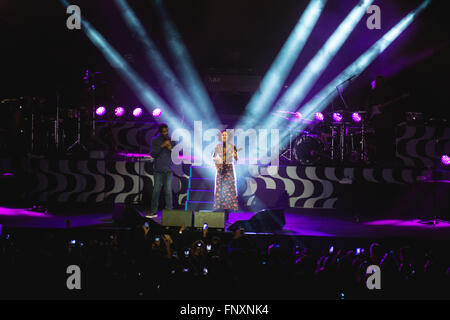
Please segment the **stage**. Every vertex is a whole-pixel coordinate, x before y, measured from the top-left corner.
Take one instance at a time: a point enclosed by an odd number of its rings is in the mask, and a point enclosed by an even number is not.
[[[331,209],[306,209],[290,208],[285,210],[285,217],[286,223],[282,230],[275,231],[268,233],[247,233],[251,235],[259,235],[281,237],[310,238],[324,238],[324,240],[343,239],[363,240],[374,241],[384,239],[419,239],[423,241],[441,241],[450,240],[450,224],[442,222],[435,225],[423,223],[420,219],[390,218],[372,218],[361,215],[351,215]],[[132,228],[115,225],[112,216],[112,212],[106,212],[99,210],[92,210],[88,212],[54,213],[18,208],[0,207],[0,220],[4,234],[10,232],[32,230],[33,232],[51,229],[62,231],[69,228],[74,231],[93,232],[101,230],[109,232],[130,230]],[[225,230],[219,231],[226,236],[230,236],[232,232],[226,229],[238,220],[249,220],[255,213],[249,212],[234,212],[229,214],[229,219],[225,224]],[[151,219],[158,224],[161,224],[161,211],[158,211],[158,217]],[[218,233],[217,229],[210,232]]]
[[[449,43],[446,10],[435,0],[264,1],[141,1],[133,0],[60,2],[36,5],[31,1],[4,1],[0,22],[5,48],[0,110],[0,297],[41,297],[41,289],[48,289],[45,297],[75,297],[67,277],[67,267],[78,266],[82,272],[86,297],[131,297],[158,298],[222,296],[227,298],[292,297],[326,297],[338,299],[366,296],[371,266],[383,268],[383,286],[400,287],[402,292],[383,292],[383,297],[448,297],[434,287],[450,287],[450,264],[447,245],[450,239],[450,109],[448,105]]]

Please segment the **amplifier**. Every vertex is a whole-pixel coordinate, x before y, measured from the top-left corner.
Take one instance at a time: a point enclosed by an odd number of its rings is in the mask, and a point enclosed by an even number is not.
[[[194,227],[199,228],[203,228],[204,223],[207,223],[209,229],[215,228],[220,229],[224,229],[225,217],[225,212],[203,211],[195,211],[194,214]]]
[[[171,227],[180,227],[184,224],[187,227],[192,227],[192,211],[176,210],[162,210],[162,226]]]

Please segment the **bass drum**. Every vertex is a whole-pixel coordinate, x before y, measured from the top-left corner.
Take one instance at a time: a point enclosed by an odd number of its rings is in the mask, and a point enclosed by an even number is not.
[[[320,161],[322,156],[324,153],[324,146],[320,139],[310,135],[303,134],[295,140],[293,148],[295,158],[300,164],[305,165],[312,165],[316,164]]]

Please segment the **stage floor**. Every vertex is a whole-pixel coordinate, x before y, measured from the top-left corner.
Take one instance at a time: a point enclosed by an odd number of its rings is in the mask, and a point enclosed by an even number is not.
[[[272,233],[278,235],[307,237],[354,238],[376,239],[387,238],[417,238],[431,240],[445,240],[450,239],[450,224],[443,222],[436,225],[421,224],[419,219],[370,219],[362,217],[358,220],[351,216],[340,213],[336,210],[326,209],[312,209],[290,208],[285,211],[286,224],[282,230]],[[8,229],[39,228],[53,228],[60,229],[67,228],[67,221],[70,221],[70,228],[76,228],[101,229],[116,228],[113,223],[111,212],[102,212],[58,214],[40,212],[19,208],[0,207],[0,222],[4,231]],[[229,220],[225,225],[225,233],[230,225],[239,220],[248,220],[255,214],[251,212],[237,212],[229,214]],[[156,223],[161,223],[161,212],[158,212],[158,217],[153,219]]]

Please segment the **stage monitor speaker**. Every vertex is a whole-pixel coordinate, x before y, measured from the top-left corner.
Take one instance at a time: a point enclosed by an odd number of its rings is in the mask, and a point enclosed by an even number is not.
[[[235,231],[242,228],[246,232],[257,232],[256,227],[255,225],[251,224],[249,220],[239,220],[229,226],[227,230],[230,231]]]
[[[224,229],[225,217],[225,212],[203,211],[195,211],[194,214],[194,227],[199,228],[203,228],[205,222],[206,224],[207,222],[209,230],[210,229],[215,228],[220,229]]]
[[[192,211],[176,210],[163,210],[162,213],[162,226],[169,227],[181,227],[184,223],[185,227],[192,227]]]
[[[283,209],[266,209],[258,212],[249,220],[240,220],[236,222],[227,229],[233,231],[242,228],[247,232],[270,232],[282,229],[285,224],[285,218]]]
[[[257,228],[262,231],[266,231],[281,230],[285,224],[284,209],[265,209],[258,212],[249,220],[251,224],[256,225]]]

